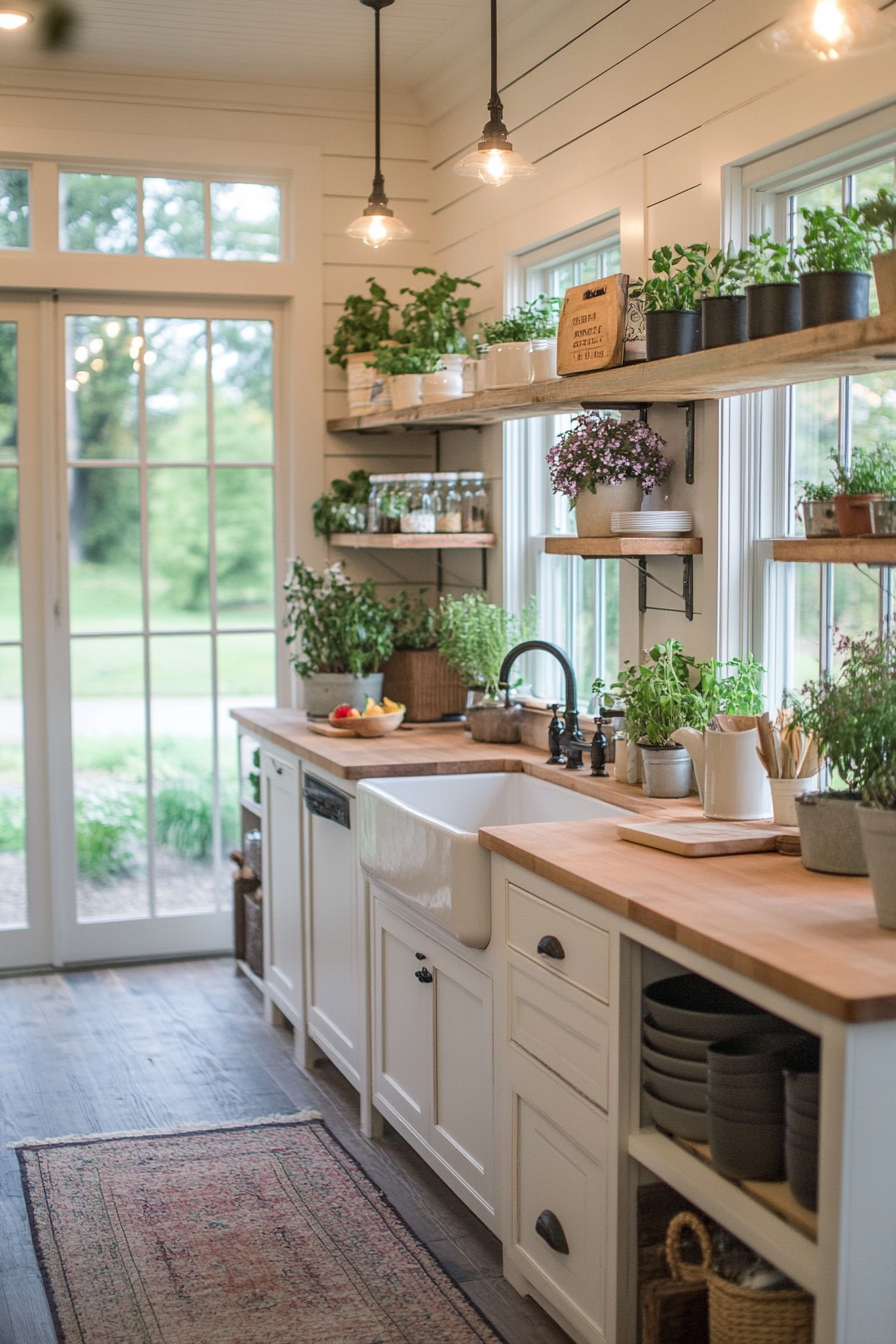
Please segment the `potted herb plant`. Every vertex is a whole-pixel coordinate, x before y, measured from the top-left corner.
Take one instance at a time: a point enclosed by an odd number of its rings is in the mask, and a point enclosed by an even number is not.
[[[420,405],[424,399],[424,380],[443,368],[442,357],[435,349],[415,346],[382,346],[376,351],[372,362],[375,369],[387,380],[392,409],[403,410]],[[430,387],[428,400],[443,400],[462,395],[461,379],[459,375],[448,390],[439,385],[439,395],[433,396]]]
[[[477,346],[483,354],[484,385],[486,389],[496,389],[526,385],[532,381],[531,342],[531,322],[517,310],[494,322],[481,324]]]
[[[293,559],[285,586],[287,646],[296,645],[289,657],[304,685],[306,710],[311,718],[326,718],[337,705],[348,704],[363,710],[368,696],[379,702],[382,698],[383,675],[379,668],[392,653],[395,621],[393,611],[378,599],[372,579],[355,585],[344,572],[343,562],[338,562],[318,573],[299,558]]]
[[[798,726],[813,733],[821,757],[826,758],[838,787],[797,799],[803,864],[814,871],[865,875],[867,871],[857,802],[883,769],[892,763],[896,754],[896,635],[878,636],[869,634],[859,639],[840,636],[836,648],[840,670],[825,673],[816,681],[806,684],[794,706],[794,720]]]
[[[834,489],[832,484],[828,482],[815,483],[808,481],[800,481],[795,483],[799,501],[797,507],[801,513],[806,537],[839,536],[840,531],[834,499]]]
[[[803,240],[797,251],[800,271],[801,326],[805,328],[841,321],[867,318],[869,311],[871,240],[861,222],[858,209],[847,205],[841,212],[826,206],[811,210],[804,208],[801,212],[804,222]]]
[[[896,313],[896,192],[888,188],[881,188],[874,197],[860,203],[858,208],[861,222],[872,238],[872,243],[880,249],[871,256],[880,310],[882,314]]]
[[[875,502],[896,498],[896,443],[880,442],[872,448],[857,446],[853,450],[848,468],[841,462],[835,452],[831,453],[832,474],[834,483],[834,502],[841,536],[869,535],[873,532],[872,511]]]
[[[696,686],[695,661],[686,654],[678,641],[669,639],[652,647],[644,664],[637,666],[627,663],[611,689],[624,701],[626,729],[629,742],[640,749],[645,793],[653,797],[685,797],[695,789],[691,758],[686,748],[673,742],[672,733],[683,727],[702,729],[705,723],[705,707]]]
[[[652,276],[646,280],[639,279],[629,286],[629,297],[644,301],[647,359],[651,360],[690,353],[700,348],[700,322],[698,288],[700,272],[706,261],[710,248],[705,244],[694,244],[687,248],[676,244],[658,249],[651,256]]]
[[[334,532],[359,533],[367,530],[367,508],[370,492],[370,477],[365,470],[356,470],[350,473],[347,480],[338,479],[331,482],[330,492],[322,495],[312,505],[312,516],[315,535],[329,539]]]
[[[467,707],[467,717],[474,740],[492,742],[517,742],[521,740],[522,706],[517,705],[507,708],[499,690],[500,671],[504,658],[516,644],[535,635],[538,624],[533,598],[519,618],[495,604],[490,604],[481,592],[463,594],[461,598],[443,597],[439,613],[438,650],[469,689],[482,692],[481,703]]]
[[[558,296],[541,295],[521,306],[519,313],[529,329],[531,376],[533,382],[548,381],[557,379],[557,332],[560,312],[563,300]]]
[[[381,377],[377,377],[367,358],[372,351],[376,351],[382,342],[390,340],[390,316],[399,306],[388,299],[386,290],[370,276],[367,280],[369,295],[349,295],[344,302],[343,311],[335,327],[332,344],[326,350],[330,363],[347,370],[349,406],[350,411],[361,412],[375,406],[379,409],[389,409],[388,392]]]
[[[401,288],[400,294],[411,296],[401,311],[400,325],[394,336],[399,343],[438,352],[443,358],[445,367],[449,372],[461,374],[464,356],[469,352],[470,344],[463,330],[471,302],[470,296],[457,297],[457,289],[462,285],[480,288],[479,283],[471,278],[453,277],[446,272],[438,273],[430,267],[416,267],[413,276],[424,275],[435,277],[431,284],[418,290],[408,287]],[[462,395],[462,390],[454,395]]]
[[[611,536],[611,514],[615,511],[638,511],[645,496],[668,477],[672,464],[664,455],[665,441],[641,420],[618,421],[606,419],[596,412],[586,412],[575,418],[572,427],[562,434],[546,456],[553,492],[565,495],[575,509],[577,533],[581,537]]]
[[[750,247],[739,254],[745,282],[748,336],[750,340],[800,330],[800,295],[797,264],[788,243],[773,241],[770,229],[750,236]]]
[[[384,694],[396,702],[405,704],[407,722],[430,722],[462,716],[466,706],[467,690],[457,672],[448,667],[447,661],[438,648],[438,611],[426,603],[427,589],[421,588],[414,598],[403,589],[393,598],[392,608],[395,619],[394,651],[383,667],[384,679]]]
[[[707,257],[697,268],[698,281],[696,290],[701,302],[701,323],[702,349],[709,349],[744,342],[748,339],[746,301],[743,291],[744,269],[740,255],[733,253],[729,244],[728,249]]]
[[[864,853],[871,882],[878,922],[883,928],[896,929],[896,761],[888,760],[870,779],[863,792],[862,802],[857,809],[862,837]],[[888,732],[890,742],[896,742],[896,710],[891,709]]]

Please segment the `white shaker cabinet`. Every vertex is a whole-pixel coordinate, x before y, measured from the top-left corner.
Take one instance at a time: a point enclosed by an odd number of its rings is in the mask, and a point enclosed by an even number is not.
[[[262,786],[265,1002],[269,1016],[275,1008],[294,1026],[298,1037],[304,1031],[301,879],[300,765],[297,757],[263,747],[261,751],[261,778]]]
[[[486,1224],[496,1230],[493,1157],[492,979],[486,972],[455,951],[429,931],[424,921],[409,920],[378,898],[377,887],[372,884],[374,953],[373,966],[373,1104]]]

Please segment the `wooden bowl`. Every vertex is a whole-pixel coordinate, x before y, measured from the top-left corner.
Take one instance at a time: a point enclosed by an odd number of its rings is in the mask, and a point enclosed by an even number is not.
[[[371,738],[384,736],[398,728],[404,719],[405,711],[401,710],[379,715],[371,715],[367,717],[333,719],[330,715],[330,721],[332,725],[341,731],[362,737]]]

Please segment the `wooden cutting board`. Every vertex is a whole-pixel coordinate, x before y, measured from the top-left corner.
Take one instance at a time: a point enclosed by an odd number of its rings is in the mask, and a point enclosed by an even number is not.
[[[693,858],[759,852],[775,851],[777,838],[796,834],[793,828],[782,827],[772,824],[707,821],[628,823],[620,824],[617,829],[618,838],[681,856]]]
[[[558,326],[558,373],[562,376],[620,366],[623,361],[628,275],[619,274],[570,288],[566,292]]]

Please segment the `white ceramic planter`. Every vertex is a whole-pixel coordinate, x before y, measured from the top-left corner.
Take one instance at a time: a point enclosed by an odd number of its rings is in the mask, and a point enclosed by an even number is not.
[[[422,404],[431,404],[464,397],[462,369],[447,370],[421,375]]]
[[[389,380],[372,367],[364,362],[373,358],[368,352],[347,355],[347,376],[349,408],[352,413],[360,414],[373,409],[381,410],[390,409],[392,404],[389,392]]]
[[[769,779],[768,783],[771,791],[773,807],[773,821],[778,825],[795,827],[799,824],[796,807],[796,798],[817,791],[818,774],[809,777],[797,779]]]
[[[532,380],[536,382],[554,380],[558,378],[557,367],[557,342],[556,338],[533,340],[531,344],[531,362]]]
[[[878,923],[886,929],[896,929],[896,811],[875,809],[862,804],[857,809],[866,859],[874,897]]]
[[[896,314],[896,251],[889,251],[883,253],[873,254],[872,261],[880,311],[882,315]]]
[[[412,374],[390,376],[388,380],[391,398],[391,406],[393,410],[400,410],[412,408],[420,405],[422,400],[421,375]]]
[[[532,381],[531,360],[531,341],[522,341],[489,345],[485,359],[485,389],[496,389],[526,385]]]
[[[303,680],[305,708],[310,718],[324,719],[339,705],[348,704],[363,711],[368,696],[378,702],[382,700],[383,672],[362,677],[345,674],[317,673]]]
[[[638,511],[641,507],[644,495],[637,479],[629,479],[617,485],[598,485],[594,491],[586,491],[577,495],[575,503],[575,514],[577,534],[581,538],[611,537],[610,515],[617,511]]]

